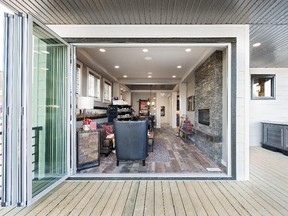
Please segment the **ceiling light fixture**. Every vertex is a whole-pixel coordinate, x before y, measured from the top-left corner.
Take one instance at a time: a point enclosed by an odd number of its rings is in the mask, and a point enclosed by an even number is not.
[[[145,57],[144,59],[150,61],[148,60],[152,60],[152,57]]]
[[[144,52],[148,52],[150,50],[146,49],[141,50]]]
[[[256,43],[252,45],[254,46],[252,47],[257,47],[261,45],[261,43]]]
[[[146,73],[149,75],[150,75],[153,73],[151,72]]]
[[[123,75],[124,78],[127,78],[127,75]]]
[[[171,76],[174,78],[176,78],[176,75]]]
[[[121,67],[118,65],[113,66],[117,69],[119,69]]]
[[[180,65],[177,66],[178,70],[179,69],[183,67]]]
[[[102,52],[106,52],[106,50],[102,48],[100,48],[99,51]]]
[[[191,52],[191,48],[187,48],[186,50],[185,48],[185,52]]]
[[[148,74],[148,78],[151,78],[153,76],[149,75]]]

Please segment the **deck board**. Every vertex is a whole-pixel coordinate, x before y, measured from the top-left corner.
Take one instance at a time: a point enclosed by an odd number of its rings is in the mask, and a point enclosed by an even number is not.
[[[132,182],[133,181],[125,181],[125,182],[122,189],[116,204],[115,205],[115,209],[114,207],[112,214],[110,215],[116,216],[121,215],[124,209],[125,204],[129,193],[131,188]]]
[[[171,190],[171,194],[173,202],[173,203],[175,210],[175,214],[178,215],[185,215],[186,213],[185,214],[185,209],[183,203],[180,193],[178,189],[177,183],[174,181],[170,181],[169,184]]]
[[[188,215],[196,215],[196,212],[192,202],[189,195],[188,191],[187,191],[183,181],[179,181],[178,183],[177,181],[177,184],[179,191],[183,204],[183,205],[185,209],[185,213]]]
[[[225,195],[221,193],[220,189],[213,184],[213,182],[206,182],[207,187],[210,189],[213,195],[211,196],[215,196],[224,209],[225,209],[226,213],[223,213],[227,215],[228,212],[228,215],[234,215],[236,216],[240,214],[237,211],[229,201],[227,197],[225,197]]]
[[[101,214],[107,216],[105,215],[109,216],[107,215],[112,215],[114,208],[123,188],[124,184],[124,182],[118,182],[111,195],[110,200],[109,198],[108,202],[103,211]]]
[[[198,196],[193,186],[193,182],[190,182],[186,181],[185,184],[187,191],[190,197],[190,199],[192,202],[196,212],[199,215],[203,215],[203,216],[207,215],[207,213]]]
[[[205,182],[200,182],[199,185],[200,185],[202,189],[205,193],[207,197],[210,201],[210,203],[212,203],[214,208],[218,214],[219,215],[223,216],[227,215],[228,216],[228,214],[224,208],[225,208],[213,193],[210,189]]]
[[[80,215],[82,211],[93,197],[93,196],[97,196],[95,194],[100,186],[101,186],[102,182],[91,182],[87,185],[88,191],[81,199],[78,203],[70,213],[71,216],[73,216]]]
[[[98,203],[101,197],[102,197],[110,183],[111,182],[102,182],[102,183],[95,194],[94,195],[89,201],[85,207],[85,209],[84,207],[82,212],[81,210],[81,215],[90,215],[93,210]]]
[[[114,191],[115,191],[118,182],[114,181],[112,182],[110,182],[109,187],[106,188],[105,192],[101,197],[101,198],[91,213],[91,215],[102,215],[103,212],[107,204],[108,205],[109,205],[108,202],[112,196],[113,192]],[[109,207],[112,208],[112,206]]]
[[[148,183],[147,181],[146,194],[145,204],[144,211],[144,215],[147,216],[151,216],[149,215],[153,216],[155,214],[154,211],[155,211],[154,209],[155,197],[154,193],[155,189],[154,188],[155,186],[153,181],[149,181]]]
[[[163,181],[162,184],[162,188],[164,207],[164,214],[168,216],[171,215],[175,215],[175,210],[173,206],[173,202],[170,188],[169,182],[165,181]]]
[[[250,147],[250,181],[218,181],[170,181],[166,180],[112,181],[92,181],[66,181],[58,186],[44,197],[28,207],[16,207],[0,208],[0,215],[92,215],[124,215],[158,215],[242,215],[288,215],[288,157],[280,153],[274,152],[258,147]],[[176,154],[177,160],[182,161]]]
[[[52,207],[53,205],[50,206],[54,209],[44,209],[38,214],[43,215],[45,211],[46,212],[49,212],[47,211],[51,210],[48,215],[51,216],[55,215],[59,215],[62,210],[64,215],[70,212],[71,209],[72,211],[73,206],[70,204],[78,201],[78,196],[80,196],[81,198],[80,192],[84,190],[85,192],[85,186],[88,184],[85,182],[82,183],[79,183],[69,195],[65,196],[65,198],[60,201],[56,206]]]
[[[257,215],[259,212],[261,216],[262,215],[269,215],[269,212],[265,209],[266,208],[259,203],[258,203],[256,199],[259,196],[256,194],[251,194],[251,195],[244,190],[245,186],[246,185],[241,184],[241,188],[237,183],[238,182],[229,182],[228,184],[236,191],[237,191],[239,195],[243,197],[249,204],[253,206],[253,208],[257,211]],[[250,188],[249,190],[251,191]],[[256,213],[254,213],[255,214],[256,216]]]
[[[155,184],[155,201],[154,205],[155,211],[155,215],[164,215],[164,204],[163,199],[164,201],[162,190],[162,182],[160,181],[156,181]]]
[[[241,193],[241,191],[236,190],[233,186],[228,183],[230,182],[221,182],[224,187],[231,193],[235,200],[236,199],[249,213],[249,214],[254,216],[261,215],[253,205],[253,204],[250,203],[250,200],[247,200],[245,196]]]
[[[204,208],[208,215],[213,215],[211,216],[218,215],[216,211],[214,206],[213,205],[209,200],[207,196],[201,187],[199,183],[200,182],[194,182],[192,185],[194,188]]]
[[[147,181],[140,181],[140,184],[138,190],[135,206],[133,215],[136,216],[140,215],[144,215],[145,199],[147,183]]]
[[[134,210],[137,196],[139,185],[140,184],[139,181],[135,181],[137,182],[133,182],[128,196],[127,199],[126,203],[124,208],[123,215],[128,215],[126,216],[133,215]]]

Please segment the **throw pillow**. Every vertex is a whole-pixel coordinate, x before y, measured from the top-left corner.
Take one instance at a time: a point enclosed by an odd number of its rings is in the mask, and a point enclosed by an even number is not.
[[[104,124],[102,125],[104,129],[106,132],[106,136],[111,135],[109,134],[113,134],[113,125],[106,125]]]

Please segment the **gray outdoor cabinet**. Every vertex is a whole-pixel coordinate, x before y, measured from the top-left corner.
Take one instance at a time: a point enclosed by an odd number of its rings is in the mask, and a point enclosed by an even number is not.
[[[287,155],[288,153],[288,123],[280,122],[272,122],[269,121],[265,122],[261,122],[262,124],[262,139],[261,143],[263,147],[272,150],[276,151],[280,151]]]

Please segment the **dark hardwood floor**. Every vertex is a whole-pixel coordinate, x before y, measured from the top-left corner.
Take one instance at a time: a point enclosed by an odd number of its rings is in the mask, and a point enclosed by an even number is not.
[[[142,161],[120,161],[118,168],[116,165],[116,154],[112,153],[108,156],[101,155],[100,166],[95,167],[80,171],[79,173],[97,173],[95,174],[104,173],[111,173],[115,174],[122,173],[194,173],[192,172],[201,173],[210,173],[206,168],[218,168],[222,170],[215,172],[221,173],[225,172],[225,167],[219,167],[208,158],[202,154],[200,150],[191,142],[185,143],[181,138],[177,136],[177,130],[172,128],[168,125],[164,125],[159,129],[155,129],[155,134],[154,147],[153,152],[149,152],[149,154],[146,160],[146,166],[142,166]]]

